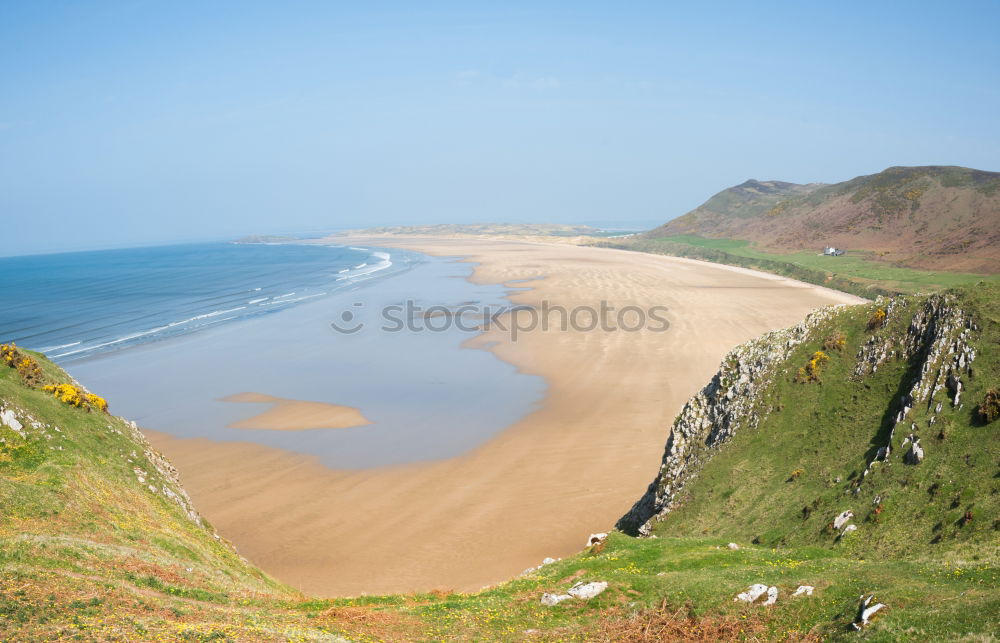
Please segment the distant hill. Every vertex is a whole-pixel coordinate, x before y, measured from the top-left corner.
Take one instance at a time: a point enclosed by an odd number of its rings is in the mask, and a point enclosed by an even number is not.
[[[645,234],[649,238],[691,234],[710,238],[743,239],[770,250],[795,251],[833,246],[874,252],[881,260],[909,267],[991,274],[1000,273],[1000,174],[954,166],[922,166],[918,167],[892,167],[881,172],[834,184],[817,183],[802,185],[777,181],[748,181],[718,193],[696,209]]]

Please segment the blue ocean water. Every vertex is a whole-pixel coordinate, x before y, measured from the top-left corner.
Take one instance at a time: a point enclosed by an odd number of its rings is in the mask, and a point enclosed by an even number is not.
[[[387,331],[381,313],[410,301],[425,310],[435,305],[452,309],[471,303],[493,306],[507,304],[508,287],[470,282],[472,265],[447,257],[433,257],[407,251],[311,245],[242,245],[217,243],[0,259],[0,340],[46,351],[86,387],[108,399],[112,413],[134,420],[142,427],[186,438],[249,442],[317,457],[330,468],[355,469],[455,457],[474,449],[539,406],[547,384],[542,378],[522,373],[490,352],[463,347],[478,332],[453,325],[438,331]],[[231,428],[235,424],[267,410],[268,404],[227,402],[226,397],[243,392],[357,407],[371,423],[363,426],[295,431]],[[364,328],[346,334],[335,329],[347,313]]]
[[[13,341],[24,347],[42,351],[61,364],[250,317],[281,311],[303,302],[408,268],[413,255],[398,252],[395,262],[388,252],[349,247],[290,244],[205,243],[0,258],[0,292],[4,292],[4,304],[0,308],[0,341]]]

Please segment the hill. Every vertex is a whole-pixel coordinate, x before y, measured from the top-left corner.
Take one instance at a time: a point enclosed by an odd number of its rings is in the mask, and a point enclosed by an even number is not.
[[[775,181],[748,181],[720,192],[694,210],[643,235],[648,239],[693,235],[706,238],[750,241],[759,249],[783,253],[798,251],[818,252],[827,245],[866,253],[883,262],[915,268],[985,274],[1000,274],[1000,173],[950,166],[923,166],[919,167],[891,167],[880,173],[858,177],[841,183],[800,185]]]
[[[1000,420],[986,421],[977,410],[1000,385],[1000,286],[984,283],[930,296],[887,298],[869,305],[823,309],[791,329],[771,333],[732,350],[711,382],[685,406],[672,427],[665,427],[664,463],[650,487],[605,541],[563,561],[547,561],[514,580],[480,592],[311,599],[269,578],[242,558],[191,508],[172,468],[128,421],[109,414],[103,400],[89,394],[43,356],[7,347],[0,375],[0,640],[303,640],[631,641],[792,640],[991,640],[1000,628]],[[550,607],[541,602],[544,593],[561,596],[580,581],[609,583],[605,592],[588,600],[572,598]],[[851,629],[862,592],[887,606],[858,634]],[[737,594],[758,583],[776,588],[775,605],[733,601]],[[803,584],[814,588],[812,595],[792,595]]]

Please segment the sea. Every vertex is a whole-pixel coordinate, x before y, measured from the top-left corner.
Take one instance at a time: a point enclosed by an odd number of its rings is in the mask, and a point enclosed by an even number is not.
[[[409,257],[393,262],[387,252],[354,247],[287,244],[204,243],[194,244],[0,258],[0,292],[5,293],[5,303],[0,310],[0,338],[42,352],[62,364],[251,317],[274,313],[364,281],[384,277],[409,267]]]
[[[409,307],[450,309],[469,304],[495,308],[506,305],[512,288],[471,283],[472,265],[455,257],[437,257],[396,249],[310,244],[243,244],[222,242],[0,258],[0,340],[43,352],[89,389],[107,398],[113,413],[136,421],[140,426],[185,438],[249,442],[312,456],[333,469],[358,469],[456,457],[475,448],[538,407],[546,389],[544,379],[522,373],[487,350],[466,347],[476,333],[467,323],[441,327],[386,328],[385,311]],[[230,425],[268,410],[268,404],[225,402],[222,398],[244,392],[357,407],[372,423],[366,426],[293,431],[233,429]]]

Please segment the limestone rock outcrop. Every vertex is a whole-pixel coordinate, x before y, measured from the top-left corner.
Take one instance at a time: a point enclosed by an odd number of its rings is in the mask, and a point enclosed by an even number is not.
[[[617,523],[615,528],[633,535],[649,535],[652,520],[669,512],[676,502],[686,483],[694,477],[701,466],[739,430],[753,430],[768,411],[761,407],[760,394],[773,380],[777,367],[787,359],[795,348],[809,337],[812,329],[835,313],[842,306],[832,306],[815,311],[802,322],[790,328],[770,332],[737,347],[726,355],[719,370],[708,385],[686,403],[673,425],[659,471],[645,493]]]

